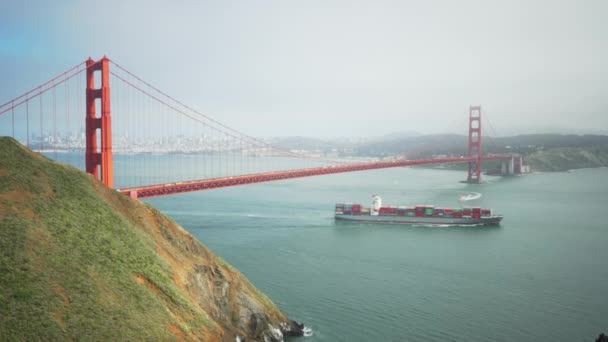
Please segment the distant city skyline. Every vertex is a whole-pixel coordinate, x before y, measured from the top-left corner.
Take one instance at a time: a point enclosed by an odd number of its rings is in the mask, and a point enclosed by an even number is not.
[[[482,1],[433,1],[425,2],[393,1],[356,2],[348,1],[327,1],[185,2],[177,4],[155,1],[86,3],[66,1],[6,2],[0,5],[0,73],[0,101],[8,100],[90,56],[95,59],[106,55],[189,105],[246,134],[257,137],[304,136],[323,138],[348,137],[373,137],[402,132],[466,134],[467,106],[480,104],[492,124],[489,134],[500,136],[544,132],[608,134],[608,20],[608,1],[522,1],[504,2]]]

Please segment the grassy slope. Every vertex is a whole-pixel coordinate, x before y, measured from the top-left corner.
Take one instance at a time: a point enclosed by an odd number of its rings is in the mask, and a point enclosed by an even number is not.
[[[284,321],[285,317],[271,302],[236,271],[210,252],[184,230],[155,210],[104,187],[88,175],[30,152],[9,138],[0,138],[0,340],[47,340],[84,339],[107,340],[227,339],[237,333],[243,335],[247,333],[237,322],[243,306],[234,298],[243,296],[257,298],[256,306],[264,310],[273,320]],[[217,298],[213,283],[218,274],[230,287],[226,298]],[[217,319],[223,315],[216,304],[223,301],[231,317],[225,320]],[[200,269],[213,271],[206,276]],[[202,287],[192,283],[197,278]]]

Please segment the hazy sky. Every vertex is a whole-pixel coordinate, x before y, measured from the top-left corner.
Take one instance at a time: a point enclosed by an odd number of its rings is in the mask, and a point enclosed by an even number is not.
[[[469,104],[481,104],[499,135],[545,131],[608,132],[608,1],[314,1],[51,1],[1,1],[0,10],[0,103],[15,96],[90,56],[96,59],[105,55],[192,106],[243,132],[258,136],[301,135],[322,137],[339,136],[372,136],[404,131],[466,133],[466,118]]]

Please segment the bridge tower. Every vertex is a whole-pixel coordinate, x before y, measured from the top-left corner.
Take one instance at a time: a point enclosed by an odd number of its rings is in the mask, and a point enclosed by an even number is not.
[[[475,160],[468,163],[468,173],[467,182],[472,183],[481,183],[482,142],[481,133],[481,106],[470,106],[469,111],[470,116],[469,119],[469,134],[468,153],[469,157],[477,158]]]
[[[114,188],[113,169],[112,142],[111,121],[109,71],[109,59],[104,56],[100,61],[93,61],[90,57],[86,62],[86,80],[87,84],[86,93],[86,127],[85,131],[86,137],[86,172],[93,175],[99,180],[99,173],[101,170],[101,181],[110,188]],[[100,70],[101,82],[101,87],[96,89],[95,86],[95,72]],[[97,113],[97,100],[99,100],[100,108],[100,113]],[[98,130],[99,130],[101,147],[98,146]]]

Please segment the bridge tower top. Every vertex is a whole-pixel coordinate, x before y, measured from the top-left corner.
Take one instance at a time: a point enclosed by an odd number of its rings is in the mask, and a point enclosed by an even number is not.
[[[481,183],[481,174],[482,152],[482,142],[481,113],[481,106],[470,106],[469,111],[469,132],[468,153],[469,157],[475,157],[476,161],[469,162],[467,182],[472,183]]]
[[[90,57],[86,62],[86,106],[87,110],[86,117],[86,172],[93,174],[97,178],[99,178],[99,172],[101,167],[101,181],[110,188],[114,188],[112,145],[112,134],[110,96],[110,75],[109,68],[110,60],[105,56],[98,61],[93,61]],[[95,72],[100,70],[101,76],[101,88],[95,89]],[[96,101],[100,99],[100,109],[101,113],[97,114]],[[100,134],[101,150],[97,144],[98,129]]]

